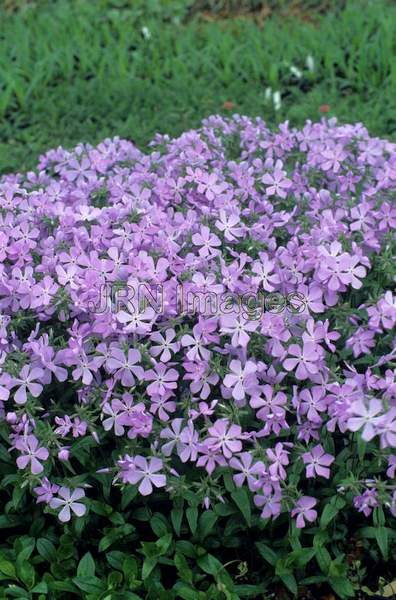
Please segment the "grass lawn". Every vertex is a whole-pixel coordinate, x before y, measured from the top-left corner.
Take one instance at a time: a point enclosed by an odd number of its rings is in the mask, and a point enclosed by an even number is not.
[[[314,15],[312,21],[289,17],[270,16],[261,25],[251,18],[185,20],[186,0],[162,1],[131,0],[127,1],[74,0],[70,1],[23,3],[16,12],[0,8],[0,173],[33,167],[40,153],[61,144],[68,148],[81,141],[95,143],[107,136],[122,135],[143,146],[157,131],[174,135],[198,124],[201,119],[213,113],[239,112],[252,116],[259,115],[272,124],[288,118],[293,125],[308,119],[320,119],[320,105],[330,105],[329,116],[336,115],[341,121],[363,121],[372,134],[394,137],[396,128],[396,7],[381,0],[353,2],[339,12]],[[267,88],[281,92],[281,107],[277,110],[266,92]],[[310,70],[307,66],[307,56],[314,58]]]

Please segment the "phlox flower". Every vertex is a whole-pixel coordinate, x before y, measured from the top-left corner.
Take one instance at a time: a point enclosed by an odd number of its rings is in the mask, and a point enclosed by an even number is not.
[[[150,395],[156,395],[163,396],[166,392],[177,389],[177,381],[179,377],[179,373],[173,368],[168,369],[167,366],[162,363],[157,363],[153,369],[146,371],[144,377],[146,381],[152,381],[147,388],[147,393]]]
[[[347,426],[349,430],[354,432],[362,429],[361,435],[364,441],[369,442],[376,434],[377,430],[376,426],[378,423],[378,417],[383,411],[383,404],[379,399],[373,398],[367,403],[363,400],[358,400],[352,403],[349,412],[349,417],[347,421]]]
[[[25,469],[30,463],[30,469],[32,474],[37,475],[43,471],[43,467],[40,461],[45,461],[49,455],[48,449],[44,447],[39,447],[39,440],[33,435],[29,435],[25,438],[18,438],[15,443],[15,448],[21,452],[16,461],[19,469]]]
[[[230,367],[231,373],[226,375],[223,382],[226,388],[232,388],[232,397],[237,401],[244,401],[246,394],[257,384],[257,379],[255,375],[257,368],[256,364],[252,361],[247,361],[243,368],[240,360],[231,360]]]
[[[308,452],[304,453],[302,456],[303,461],[306,466],[306,474],[307,478],[314,477],[317,475],[322,476],[328,479],[330,476],[330,469],[328,468],[334,461],[334,457],[326,453],[321,444],[317,445]]]
[[[236,453],[242,451],[242,444],[241,440],[242,436],[242,430],[240,426],[234,424],[230,424],[227,419],[218,419],[213,426],[208,429],[209,436],[205,442],[209,448],[215,451],[221,451],[225,458],[229,459]]]
[[[291,371],[295,369],[295,375],[297,379],[304,380],[317,373],[319,369],[317,363],[319,356],[316,344],[312,342],[305,342],[302,347],[296,344],[291,344],[287,352],[294,358],[286,358],[283,363],[283,367],[288,371]]]
[[[18,404],[24,404],[27,400],[27,391],[36,399],[41,393],[44,387],[36,381],[39,380],[44,376],[44,371],[39,368],[32,368],[28,365],[24,365],[18,377],[12,378],[10,385],[11,388],[19,386],[14,395],[15,402]]]
[[[308,496],[302,496],[296,503],[294,507],[291,512],[291,516],[296,518],[296,526],[300,529],[305,527],[307,522],[312,523],[317,517],[317,511],[313,509],[317,502],[316,499]]]
[[[120,477],[123,483],[135,484],[139,484],[138,490],[143,496],[150,495],[153,491],[153,486],[158,488],[166,486],[166,477],[163,473],[159,473],[163,468],[163,462],[160,458],[154,457],[147,459],[142,456],[138,455],[134,457],[125,456],[123,460],[117,462],[121,468]]]
[[[238,456],[234,456],[229,462],[230,467],[240,472],[232,476],[236,487],[241,487],[246,479],[249,489],[252,491],[256,490],[257,476],[262,476],[266,471],[264,463],[261,461],[254,462],[252,454],[248,452],[243,452]]]
[[[82,503],[78,501],[85,497],[85,491],[81,488],[77,488],[72,491],[68,488],[63,486],[58,491],[58,496],[51,499],[49,505],[52,509],[56,510],[60,509],[58,516],[59,519],[62,523],[70,521],[73,512],[78,517],[84,516],[87,507]]]

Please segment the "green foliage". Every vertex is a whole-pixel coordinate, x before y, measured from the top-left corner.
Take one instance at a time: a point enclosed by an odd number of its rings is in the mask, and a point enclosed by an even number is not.
[[[371,133],[390,137],[396,130],[395,108],[396,62],[396,6],[384,1],[357,0],[336,14],[316,15],[313,23],[291,18],[270,17],[261,27],[251,19],[205,22],[185,19],[190,2],[180,0],[170,1],[61,0],[41,2],[22,3],[21,9],[13,14],[0,8],[1,35],[0,66],[0,171],[20,171],[33,165],[39,153],[60,144],[70,147],[82,141],[95,143],[107,136],[121,135],[143,146],[157,131],[174,135],[199,124],[208,114],[233,112],[262,117],[271,123],[288,119],[295,124],[320,117],[319,105],[330,104],[329,114],[348,121],[363,121]],[[278,112],[266,97],[266,87],[281,91],[282,105]],[[306,60],[309,55],[314,59],[314,71],[307,69]],[[300,79],[289,68],[293,66],[301,71]],[[145,26],[149,32],[149,40],[141,32]]]
[[[370,527],[362,515],[343,510],[346,500],[338,493],[323,499],[320,517],[317,523],[300,531],[283,516],[273,522],[263,520],[257,511],[251,510],[248,496],[234,488],[229,496],[208,509],[195,504],[193,494],[159,502],[158,497],[146,498],[140,496],[124,502],[130,488],[112,490],[110,496],[105,499],[106,485],[98,485],[96,498],[88,502],[89,511],[84,518],[64,526],[52,515],[44,512],[26,497],[16,510],[11,501],[6,506],[3,541],[0,545],[0,589],[2,598],[25,598],[33,600],[67,600],[77,598],[90,600],[169,599],[236,600],[246,598],[269,599],[276,589],[284,589],[285,598],[293,598],[306,586],[313,585],[322,590],[331,589],[338,598],[347,599],[356,595],[363,585],[377,590],[379,580],[368,571],[369,565],[385,562],[385,581],[391,581],[395,566],[396,535],[381,509],[375,509]],[[0,491],[4,498],[10,493],[7,477],[3,477]],[[348,472],[348,459],[339,471],[339,476],[346,479]]]

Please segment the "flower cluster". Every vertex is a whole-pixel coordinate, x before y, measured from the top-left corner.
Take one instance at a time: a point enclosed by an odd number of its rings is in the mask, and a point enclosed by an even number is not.
[[[316,520],[321,498],[321,485],[346,464],[345,451],[375,453],[375,469],[370,461],[354,464],[337,484],[359,511],[367,515],[380,504],[396,513],[392,482],[396,464],[392,449],[396,446],[395,245],[396,215],[396,144],[370,137],[362,124],[339,126],[335,120],[307,123],[301,131],[284,124],[272,133],[263,121],[238,116],[228,119],[215,116],[177,139],[157,135],[146,155],[128,141],[109,138],[96,147],[80,145],[70,152],[59,147],[42,156],[36,172],[4,176],[0,181],[0,391],[1,415],[22,485],[28,485],[47,511],[56,511],[61,521],[85,515],[89,502],[85,494],[99,472],[111,478],[114,486],[133,487],[143,496],[164,492],[176,497],[189,487],[207,507],[224,493],[223,478],[229,476],[237,488],[246,487],[265,520],[288,511],[299,529]],[[148,300],[135,306],[112,295],[105,310],[95,311],[102,286],[134,288],[161,284],[164,302],[160,312]],[[258,316],[242,310],[235,297],[256,298],[267,293],[297,294],[305,300],[303,311],[265,311]],[[179,312],[174,298],[181,282],[190,293],[230,294],[226,308],[214,314]],[[89,464],[82,459],[89,448]]]

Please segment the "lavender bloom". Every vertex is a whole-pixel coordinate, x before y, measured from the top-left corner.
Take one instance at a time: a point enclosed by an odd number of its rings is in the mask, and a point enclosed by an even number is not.
[[[231,373],[226,375],[224,379],[224,385],[228,388],[232,388],[232,397],[239,402],[245,399],[245,395],[255,386],[257,380],[255,375],[257,368],[253,361],[248,361],[243,368],[239,360],[232,360],[230,364]]]
[[[37,475],[43,471],[43,467],[40,461],[45,461],[49,455],[48,449],[39,446],[39,440],[33,435],[29,435],[25,438],[18,438],[15,443],[15,448],[21,452],[21,456],[18,457],[16,462],[19,469],[25,469],[30,463],[31,474]]]
[[[11,381],[10,387],[20,386],[14,395],[15,402],[18,404],[24,404],[27,400],[27,391],[35,398],[39,396],[43,390],[43,386],[35,381],[42,378],[44,374],[43,369],[35,368],[31,369],[27,364],[22,369],[18,378],[13,378]]]
[[[85,497],[85,491],[81,488],[77,488],[71,492],[69,488],[65,487],[61,487],[58,492],[58,497],[52,498],[48,504],[51,508],[56,510],[61,509],[58,515],[59,520],[62,522],[69,522],[73,513],[79,517],[83,516],[86,511],[86,506],[82,503],[77,501]]]
[[[353,431],[357,431],[363,428],[362,437],[366,442],[371,440],[376,434],[376,426],[378,423],[378,415],[383,412],[383,406],[380,400],[374,398],[369,401],[368,406],[363,400],[359,400],[352,403],[349,413],[351,415],[348,419],[347,424],[349,430]]]
[[[316,499],[308,496],[302,496],[296,503],[294,507],[291,512],[291,516],[296,518],[296,526],[300,529],[305,527],[307,522],[312,523],[317,517],[317,512],[313,508],[317,503]]]
[[[301,469],[293,468],[299,460],[308,479],[342,474],[343,462],[338,458],[342,447],[349,463],[356,451],[353,432],[370,444],[370,452],[360,466],[359,482],[352,486],[356,509],[368,516],[377,504],[396,512],[392,493],[396,439],[396,302],[392,261],[396,226],[396,144],[370,136],[362,124],[340,126],[333,118],[294,129],[284,122],[273,133],[261,119],[208,117],[200,128],[175,138],[156,136],[146,154],[124,139],[107,139],[95,147],[83,143],[70,151],[59,148],[42,155],[36,172],[3,175],[0,180],[0,415],[23,480],[31,483],[38,503],[54,503],[65,521],[86,508],[62,477],[70,467],[80,477],[79,450],[82,437],[89,441],[93,472],[118,471],[116,481],[137,486],[143,495],[176,491],[177,486],[200,485],[204,507],[222,500],[224,478],[232,476],[235,484],[251,493],[263,519],[274,519],[289,509],[300,528],[316,519],[316,500],[304,495],[291,510],[290,499],[299,495]],[[336,440],[334,458],[321,445],[323,438]],[[110,461],[116,451],[115,464],[102,464],[104,447]]]
[[[46,502],[44,503],[49,504],[53,497],[58,491],[61,488],[56,484],[51,484],[47,477],[44,477],[41,481],[39,486],[32,489],[37,496],[37,503]]]
[[[166,476],[160,472],[163,468],[163,462],[161,459],[154,457],[147,459],[145,457],[138,455],[133,458],[129,456],[125,456],[123,460],[117,462],[121,468],[120,475],[121,480],[125,483],[136,484],[140,482],[138,489],[143,496],[150,495],[153,491],[153,486],[158,488],[166,486]]]
[[[284,368],[288,371],[296,370],[295,374],[297,379],[302,380],[309,378],[312,375],[317,373],[319,369],[316,363],[319,357],[316,346],[313,342],[305,342],[302,349],[298,344],[292,344],[288,351],[290,355],[296,358],[287,358],[283,363]]]
[[[330,476],[330,469],[328,468],[334,461],[334,457],[329,454],[326,454],[322,446],[319,444],[313,448],[310,452],[307,452],[302,455],[303,461],[306,466],[306,475],[308,478],[313,477],[316,475],[322,476],[328,479]]]

